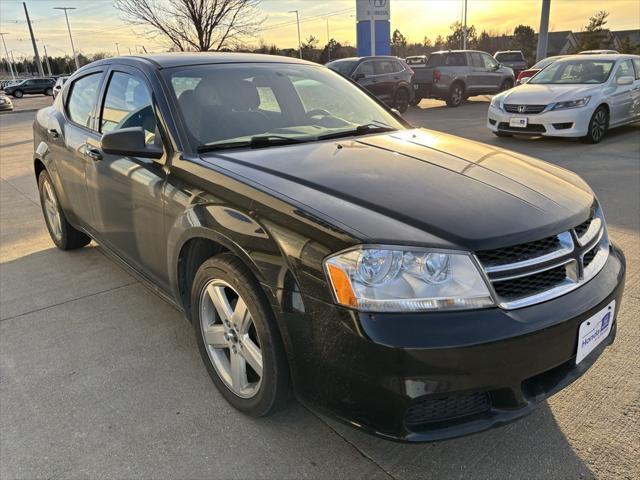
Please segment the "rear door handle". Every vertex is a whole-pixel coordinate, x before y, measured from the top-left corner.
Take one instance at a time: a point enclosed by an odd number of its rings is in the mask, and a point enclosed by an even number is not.
[[[95,161],[103,160],[102,159],[103,157],[101,152],[97,149],[96,148],[87,146],[85,151],[87,156],[91,158]]]
[[[47,131],[50,137],[55,139],[60,137],[60,136],[59,132],[55,129],[48,129]]]

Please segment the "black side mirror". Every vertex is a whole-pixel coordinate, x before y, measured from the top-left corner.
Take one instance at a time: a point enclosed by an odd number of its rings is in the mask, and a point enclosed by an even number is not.
[[[146,145],[144,129],[141,127],[131,127],[112,131],[104,134],[101,141],[101,148],[104,153],[124,156],[139,157],[143,158],[160,159],[163,154],[163,149],[155,145]]]
[[[365,74],[363,73],[357,73],[352,76],[352,77],[354,81],[357,81],[361,79],[365,78]]]

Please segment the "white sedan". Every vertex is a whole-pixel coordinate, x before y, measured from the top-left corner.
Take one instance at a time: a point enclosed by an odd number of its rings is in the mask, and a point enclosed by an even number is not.
[[[487,117],[487,127],[498,136],[509,136],[516,134],[568,137],[580,137],[588,143],[598,143],[604,136],[608,129],[640,120],[640,56],[636,55],[606,54],[607,55],[571,56],[557,60],[519,86],[501,93],[492,98]]]

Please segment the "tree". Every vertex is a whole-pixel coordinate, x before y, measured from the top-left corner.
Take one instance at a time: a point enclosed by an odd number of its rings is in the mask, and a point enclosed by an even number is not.
[[[310,35],[306,40],[302,42],[301,46],[302,52],[302,56],[307,60],[313,61],[317,61],[319,56],[317,52],[315,51],[317,46],[319,42],[318,38],[312,35]]]
[[[442,35],[438,35],[435,40],[434,45],[435,49],[438,50],[442,50],[446,45],[446,41]]]
[[[521,24],[516,26],[513,32],[513,36],[511,42],[512,48],[522,51],[529,65],[531,65],[535,63],[537,44],[535,33],[532,27]]]
[[[457,21],[450,26],[452,33],[446,37],[446,41],[445,44],[448,49],[459,49],[463,48],[463,26],[461,22]],[[474,48],[477,44],[477,39],[475,26],[472,25],[467,27],[467,48]]]
[[[597,12],[589,18],[589,21],[582,32],[578,35],[579,41],[579,50],[607,49],[613,47],[612,36],[610,30],[606,28],[607,18],[610,13],[603,10]]]
[[[405,57],[406,55],[407,40],[405,36],[397,29],[392,33],[391,46],[391,54],[395,56],[401,57]]]
[[[263,19],[257,8],[261,0],[114,0],[114,5],[123,15],[123,19],[133,25],[142,25],[147,27],[147,36],[164,38],[176,51],[217,51],[229,47],[243,37],[253,35]]]

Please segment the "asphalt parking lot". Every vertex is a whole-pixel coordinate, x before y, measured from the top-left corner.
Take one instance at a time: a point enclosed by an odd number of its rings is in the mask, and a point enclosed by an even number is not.
[[[508,426],[468,437],[433,444],[409,445],[383,441],[316,414],[293,401],[285,411],[263,420],[249,419],[231,408],[213,386],[199,357],[192,329],[180,314],[105,256],[98,244],[68,254],[53,248],[42,218],[32,166],[32,110],[0,115],[0,478],[364,478],[496,478],[636,478],[640,477],[640,244],[640,124],[612,131],[600,145],[584,145],[572,140],[496,138],[484,126],[488,99],[479,97],[452,110],[440,102],[426,100],[404,116],[416,126],[435,129],[535,156],[579,173],[591,184],[605,209],[611,238],[623,248],[629,262],[626,291],[619,317],[616,342],[584,377],[545,403],[530,416]]]

